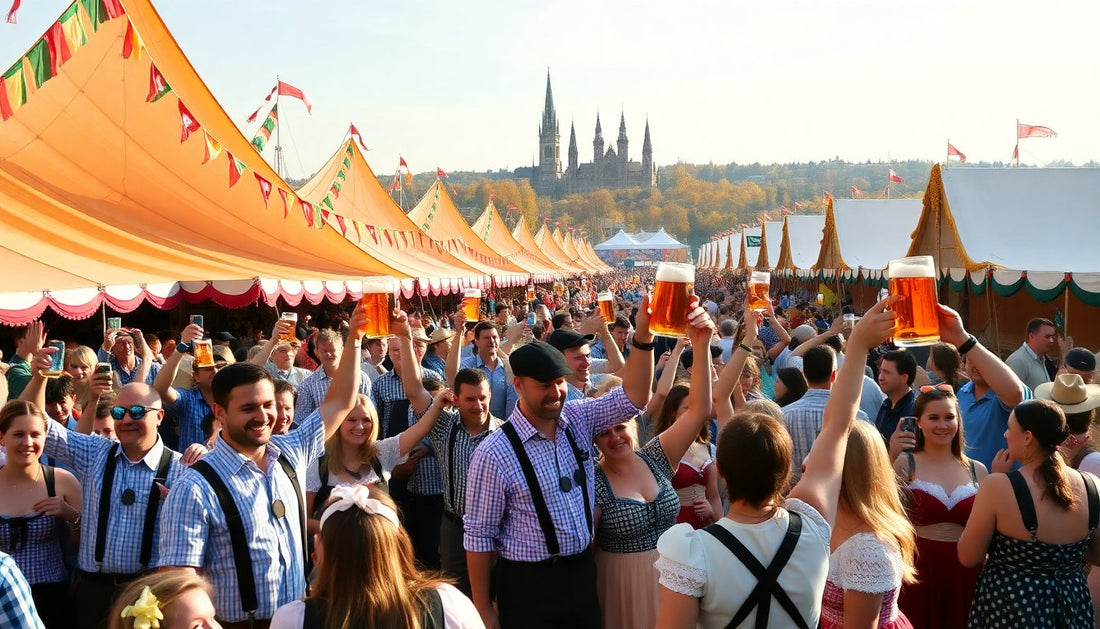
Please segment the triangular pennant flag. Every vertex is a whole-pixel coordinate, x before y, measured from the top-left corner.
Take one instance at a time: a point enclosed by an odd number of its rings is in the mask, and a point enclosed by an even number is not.
[[[199,129],[200,125],[194,118],[187,109],[181,100],[177,100],[181,121],[181,143],[187,140],[191,133]]]
[[[239,180],[246,169],[246,165],[235,157],[230,152],[226,151],[229,163],[229,175],[230,187],[233,187]]]
[[[222,151],[222,145],[214,138],[207,131],[203,130],[204,140],[204,158],[202,163],[204,164],[218,157]]]
[[[45,38],[37,41],[28,52],[25,58],[30,67],[34,88],[36,89],[42,86],[47,80],[53,76],[51,69],[51,59],[49,47]]]
[[[312,204],[303,199],[299,198],[299,202],[301,206],[303,214],[306,220],[308,225],[312,227],[314,224],[314,209]]]
[[[289,199],[294,196],[292,193],[288,193],[285,189],[279,187],[278,191],[282,200],[284,207],[284,219],[287,218],[292,204],[293,202]]]
[[[21,0],[14,0],[8,13],[6,18],[6,22],[10,24],[17,24],[17,12],[20,8]]]
[[[346,158],[342,161],[342,165],[346,168],[350,168],[351,166],[350,158]]]
[[[385,230],[384,228],[383,233],[386,239],[390,246],[394,246],[394,242],[393,237],[390,231],[391,230]]]
[[[50,75],[55,76],[59,73],[61,66],[71,58],[71,51],[61,20],[52,25],[45,35],[51,62],[51,70]],[[75,9],[76,5],[72,5],[66,12],[75,14]]]
[[[121,16],[125,14],[120,2],[120,0],[102,0],[102,3],[107,19],[113,19]]]
[[[360,145],[363,151],[369,151],[370,149],[366,147],[364,143],[361,135],[359,131],[356,126],[352,123],[350,124],[349,133],[351,136],[357,138]],[[350,145],[349,147],[349,155],[350,153]]]
[[[346,175],[345,171],[342,169],[337,173],[337,178],[341,180],[346,181]]]
[[[146,101],[151,103],[155,102],[171,91],[171,88],[157,67],[150,61],[150,67],[149,90]]]
[[[353,220],[352,223],[356,233],[356,239],[358,242],[362,242],[362,239],[360,223],[361,222]]]
[[[322,201],[323,204],[327,206],[330,210],[334,210],[334,207],[331,199],[327,194]]]
[[[134,28],[132,23],[127,20],[127,28],[124,37],[122,55],[125,59],[137,60],[147,57],[144,44],[140,36]]]
[[[324,223],[326,219],[328,212],[321,209],[316,206],[313,207],[314,215],[314,221],[313,226],[319,229],[323,229]]]
[[[346,237],[347,235],[346,223],[344,217],[338,214],[335,214],[335,217],[340,230],[341,234]]]
[[[272,187],[271,183],[262,177],[257,173],[253,172],[258,183],[265,203],[265,207],[268,207],[269,199]]]
[[[378,246],[380,243],[377,234],[376,228],[372,225],[366,224],[365,226],[374,243]]]

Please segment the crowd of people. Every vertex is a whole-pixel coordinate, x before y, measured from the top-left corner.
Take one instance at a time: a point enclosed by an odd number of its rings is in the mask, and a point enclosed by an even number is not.
[[[110,325],[99,347],[49,342],[66,335],[35,322],[14,330],[15,353],[1,369],[0,446],[0,628],[193,628],[740,627],[1095,627],[1100,594],[1100,544],[1092,539],[1100,517],[1100,456],[1093,444],[1100,397],[1095,354],[1059,338],[1051,320],[1033,318],[1020,348],[1004,361],[971,335],[956,312],[939,305],[939,344],[921,348],[894,347],[896,296],[857,313],[846,300],[827,308],[806,288],[774,289],[767,307],[748,308],[744,280],[730,273],[698,272],[680,338],[653,335],[649,303],[655,282],[652,269],[633,269],[540,288],[532,300],[488,293],[476,320],[457,304],[438,311],[398,302],[384,336],[366,336],[368,314],[357,306],[319,323],[281,319],[264,335],[208,331],[199,319],[167,335]],[[614,316],[599,314],[596,290],[614,292]],[[199,361],[197,348],[209,342],[213,361]]]

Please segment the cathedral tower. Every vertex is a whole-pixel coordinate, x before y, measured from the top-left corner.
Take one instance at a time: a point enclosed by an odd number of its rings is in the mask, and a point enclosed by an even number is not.
[[[549,70],[547,76],[544,110],[539,130],[539,157],[537,171],[537,179],[541,182],[550,183],[561,178],[560,143],[558,121],[553,101]]]
[[[602,134],[602,129],[598,111],[595,129],[595,134],[593,142],[594,153],[593,162],[598,163],[604,155],[604,140]]]
[[[618,154],[619,159],[625,164],[628,160],[628,141],[625,122],[625,113],[621,114],[619,131],[617,140]]]

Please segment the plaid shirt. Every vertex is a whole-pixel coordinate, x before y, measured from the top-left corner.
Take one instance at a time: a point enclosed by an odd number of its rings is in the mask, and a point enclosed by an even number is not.
[[[139,462],[130,462],[121,449],[113,483],[107,525],[108,532],[102,566],[96,564],[95,557],[95,541],[97,537],[100,498],[103,489],[104,473],[108,458],[116,442],[94,435],[86,435],[72,431],[51,420],[48,424],[45,454],[71,466],[81,484],[83,506],[78,566],[83,571],[130,575],[144,570],[139,560],[146,508],[157,466],[165,446],[159,438],[153,448]],[[173,452],[165,486],[173,489],[185,468],[180,462],[180,453]],[[164,531],[158,522],[154,530],[152,555],[148,569],[157,565],[157,544]],[[128,489],[135,495],[131,505],[122,504],[121,495]],[[166,507],[163,502],[160,507],[162,515]]]
[[[378,432],[379,437],[389,436],[389,428],[393,403],[402,400],[407,400],[407,396],[401,379],[396,372],[391,371],[381,375],[371,384],[370,397],[376,408],[379,418],[380,424]],[[446,381],[441,374],[429,369],[422,369],[422,378],[433,377]],[[410,418],[409,425],[413,423]]]
[[[802,398],[782,408],[787,428],[792,440],[792,486],[801,477],[801,466],[822,428],[825,406],[831,391],[820,389],[809,389]],[[869,421],[868,416],[862,411],[857,411],[857,419]]]
[[[44,626],[38,615],[30,588],[15,562],[11,557],[0,551],[0,629],[43,629]]]
[[[549,558],[546,541],[536,515],[534,504],[521,467],[509,441],[502,430],[494,430],[475,451],[470,466],[467,484],[464,547],[471,552],[499,552],[501,556],[514,561],[535,562]],[[633,417],[641,411],[631,403],[621,386],[605,396],[565,403],[553,443],[536,430],[517,407],[508,420],[515,426],[533,466],[557,532],[561,555],[578,554],[592,543],[593,532],[586,522],[583,492],[576,490],[562,492],[558,483],[561,476],[572,477],[577,465],[565,431],[572,430],[578,446],[583,450],[591,445],[597,432]],[[590,457],[583,461],[589,500],[594,501],[594,463]]]
[[[419,462],[416,468],[408,479],[407,488],[411,493],[424,496],[439,496],[443,490],[440,466],[437,458],[439,450],[430,439],[426,439],[421,443],[429,448],[428,452]],[[420,418],[410,406],[408,410],[408,424],[411,428]]]
[[[123,369],[114,354],[104,351],[101,346],[97,351],[97,357],[100,362],[109,362],[117,375],[121,385],[125,385],[130,383],[136,375],[139,368],[142,363],[142,358],[137,356],[134,359],[134,368],[130,370]],[[160,369],[160,365],[154,361],[150,366],[150,370],[146,380],[146,384],[152,385]]]
[[[204,457],[234,495],[243,498],[238,501],[252,559],[258,606],[256,618],[269,619],[278,607],[300,598],[306,593],[298,503],[291,482],[277,461],[280,454],[287,456],[303,487],[307,476],[307,467],[323,453],[324,429],[319,411],[305,418],[298,428],[284,435],[273,435],[267,445],[267,470],[262,470],[222,440]],[[214,602],[219,618],[233,623],[246,620],[246,612],[242,610],[231,541],[225,515],[211,486],[198,472],[188,469],[167,497],[161,520],[170,523],[160,540],[160,566],[186,566],[201,568],[214,587]],[[275,500],[281,500],[286,510],[285,517],[273,517],[272,506]]]
[[[436,453],[436,467],[439,472],[445,510],[460,515],[465,514],[466,489],[470,463],[475,450],[491,432],[496,430],[503,422],[498,418],[490,415],[488,428],[477,435],[471,435],[462,424],[459,412],[452,407],[442,411],[438,420],[429,435],[429,439]],[[454,458],[450,458],[450,441],[453,430],[455,439]]]
[[[165,407],[167,412],[174,417],[179,427],[179,435],[178,450],[183,451],[194,443],[205,444],[206,440],[202,428],[202,422],[205,417],[213,412],[199,390],[193,389],[174,389],[178,397],[176,402]]]
[[[498,354],[496,368],[491,371],[478,354],[474,355],[461,361],[460,368],[478,368],[485,372],[489,378],[491,387],[490,410],[491,414],[498,417],[508,417],[515,408],[518,398],[512,380],[512,375],[507,363],[507,357]]]
[[[299,383],[296,389],[297,393],[294,418],[300,418],[307,417],[319,408],[327,392],[332,380],[326,373],[323,367],[319,367]],[[370,395],[370,381],[362,376],[360,380],[358,394]]]

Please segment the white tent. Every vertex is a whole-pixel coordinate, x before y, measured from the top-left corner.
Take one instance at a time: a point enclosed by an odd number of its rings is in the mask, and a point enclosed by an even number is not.
[[[918,199],[835,199],[828,209],[820,253],[814,268],[828,275],[839,271],[847,280],[861,271],[867,276],[878,279],[890,260],[906,256],[922,210],[922,201]]]
[[[608,239],[592,247],[597,251],[606,250],[611,250],[629,248],[633,248],[639,243],[623,230],[621,228],[618,232]]]
[[[764,230],[763,234],[767,247],[767,259],[759,259],[757,265],[759,268],[774,269],[778,262],[782,243],[783,221],[769,221],[764,224]],[[763,255],[763,249],[760,254]]]
[[[688,247],[669,235],[662,227],[657,232],[653,233],[648,239],[636,241],[638,248],[647,249],[687,249]],[[620,230],[621,234],[626,235],[626,234]]]
[[[776,267],[788,271],[809,271],[817,260],[821,245],[825,220],[825,215],[791,215],[785,217],[784,234],[779,260]]]

